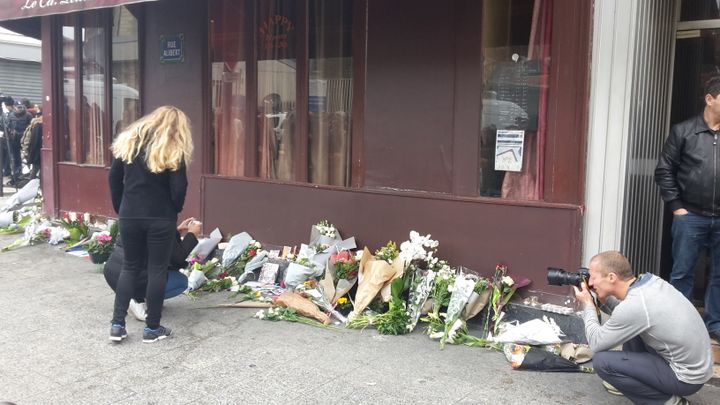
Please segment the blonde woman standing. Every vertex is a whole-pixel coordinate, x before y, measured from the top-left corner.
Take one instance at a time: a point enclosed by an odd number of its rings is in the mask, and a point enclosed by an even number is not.
[[[117,285],[110,340],[119,342],[127,337],[125,321],[130,300],[133,296],[136,278],[145,269],[141,268],[146,262],[148,278],[146,295],[147,313],[143,341],[148,343],[163,339],[171,334],[171,329],[160,325],[161,314],[168,267],[176,230],[177,217],[183,208],[187,188],[186,165],[190,162],[193,149],[189,120],[180,109],[170,106],[163,106],[133,123],[114,140],[111,149],[114,159],[108,176],[113,206],[119,217],[119,230],[125,251],[124,261]]]

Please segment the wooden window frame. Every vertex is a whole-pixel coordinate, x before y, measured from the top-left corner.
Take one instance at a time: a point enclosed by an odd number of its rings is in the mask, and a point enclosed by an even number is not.
[[[74,57],[73,61],[76,75],[74,86],[75,98],[73,106],[77,116],[74,126],[70,130],[69,136],[74,142],[74,149],[75,161],[64,160],[65,142],[61,136],[58,142],[59,148],[58,158],[61,163],[82,166],[103,167],[109,167],[113,158],[110,149],[113,138],[113,80],[112,38],[113,26],[113,15],[115,8],[108,8],[55,16],[53,20],[57,51],[53,56],[58,61],[57,66],[62,67],[54,73],[54,79],[57,84],[55,91],[57,95],[56,110],[63,112],[59,115],[61,121],[67,120],[64,107],[61,101],[64,96],[64,85],[62,33],[65,18],[72,18],[74,33]],[[103,149],[99,164],[89,164],[85,162],[84,149],[84,138],[82,118],[85,113],[85,107],[82,102],[83,94],[83,77],[84,73],[82,47],[82,31],[84,27],[84,20],[88,13],[97,13],[105,31],[104,54],[106,61],[106,67],[104,75],[104,98],[106,107],[103,116]],[[144,53],[145,43],[142,39],[144,35],[144,8],[132,6],[125,6],[131,9],[138,22],[139,89],[140,97],[138,101],[141,116],[144,110],[143,100],[144,74]],[[58,129],[63,124],[59,122]]]

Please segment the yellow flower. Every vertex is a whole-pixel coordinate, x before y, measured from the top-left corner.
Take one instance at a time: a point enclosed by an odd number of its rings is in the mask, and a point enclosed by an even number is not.
[[[341,305],[345,305],[348,301],[349,300],[345,297],[340,297],[342,298],[338,298],[337,303]]]

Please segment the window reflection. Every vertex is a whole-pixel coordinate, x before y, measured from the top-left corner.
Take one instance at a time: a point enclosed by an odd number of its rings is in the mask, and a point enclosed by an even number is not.
[[[63,122],[62,131],[62,159],[66,161],[77,161],[76,152],[76,137],[71,136],[71,131],[74,132],[76,127],[77,114],[75,108],[75,84],[76,80],[75,59],[75,20],[72,16],[66,15],[63,20],[63,25],[61,29],[62,37],[62,54],[63,76],[63,114],[65,118]]]
[[[245,31],[247,24],[245,1],[234,1],[224,0],[212,2],[210,6],[210,26],[212,93],[212,125],[215,137],[215,169],[218,174],[234,176],[245,176],[245,156],[247,147],[246,124],[246,82],[247,68],[245,60]]]
[[[140,72],[138,26],[138,20],[127,7],[118,7],[113,10],[112,45],[112,73],[113,77],[112,92],[112,132],[114,137],[126,127],[140,117]]]
[[[277,0],[258,3],[257,80],[258,110],[258,144],[259,148],[258,169],[258,176],[262,178],[289,180],[293,180],[294,159],[295,123],[296,87],[296,68],[295,51],[297,38],[295,2],[288,0]]]
[[[538,199],[540,190],[541,150],[545,137],[550,57],[551,19],[552,2],[548,0],[521,0],[510,3],[503,0],[489,0],[484,2],[483,17],[484,90],[483,94],[480,142],[479,193],[484,196],[520,199]],[[505,129],[518,131],[507,136],[517,136],[521,141],[497,145],[497,141]],[[499,164],[501,158],[506,165]]]
[[[350,128],[350,116],[352,105],[352,4],[350,0],[316,0],[310,2],[310,32],[309,89],[309,149],[308,178],[311,183],[350,186]]]
[[[81,32],[83,70],[82,97],[81,109],[83,116],[82,122],[83,152],[84,163],[93,164],[104,164],[105,136],[105,113],[106,109],[105,88],[106,58],[106,31],[100,14],[93,13],[82,16],[83,25]]]

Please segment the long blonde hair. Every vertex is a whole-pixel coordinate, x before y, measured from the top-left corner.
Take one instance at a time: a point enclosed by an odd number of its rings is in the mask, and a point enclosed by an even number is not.
[[[181,110],[173,106],[162,106],[133,123],[116,137],[111,147],[113,156],[129,164],[142,152],[144,152],[146,164],[151,172],[160,173],[168,169],[173,170],[179,169],[182,163],[190,164],[193,148],[189,119]]]

